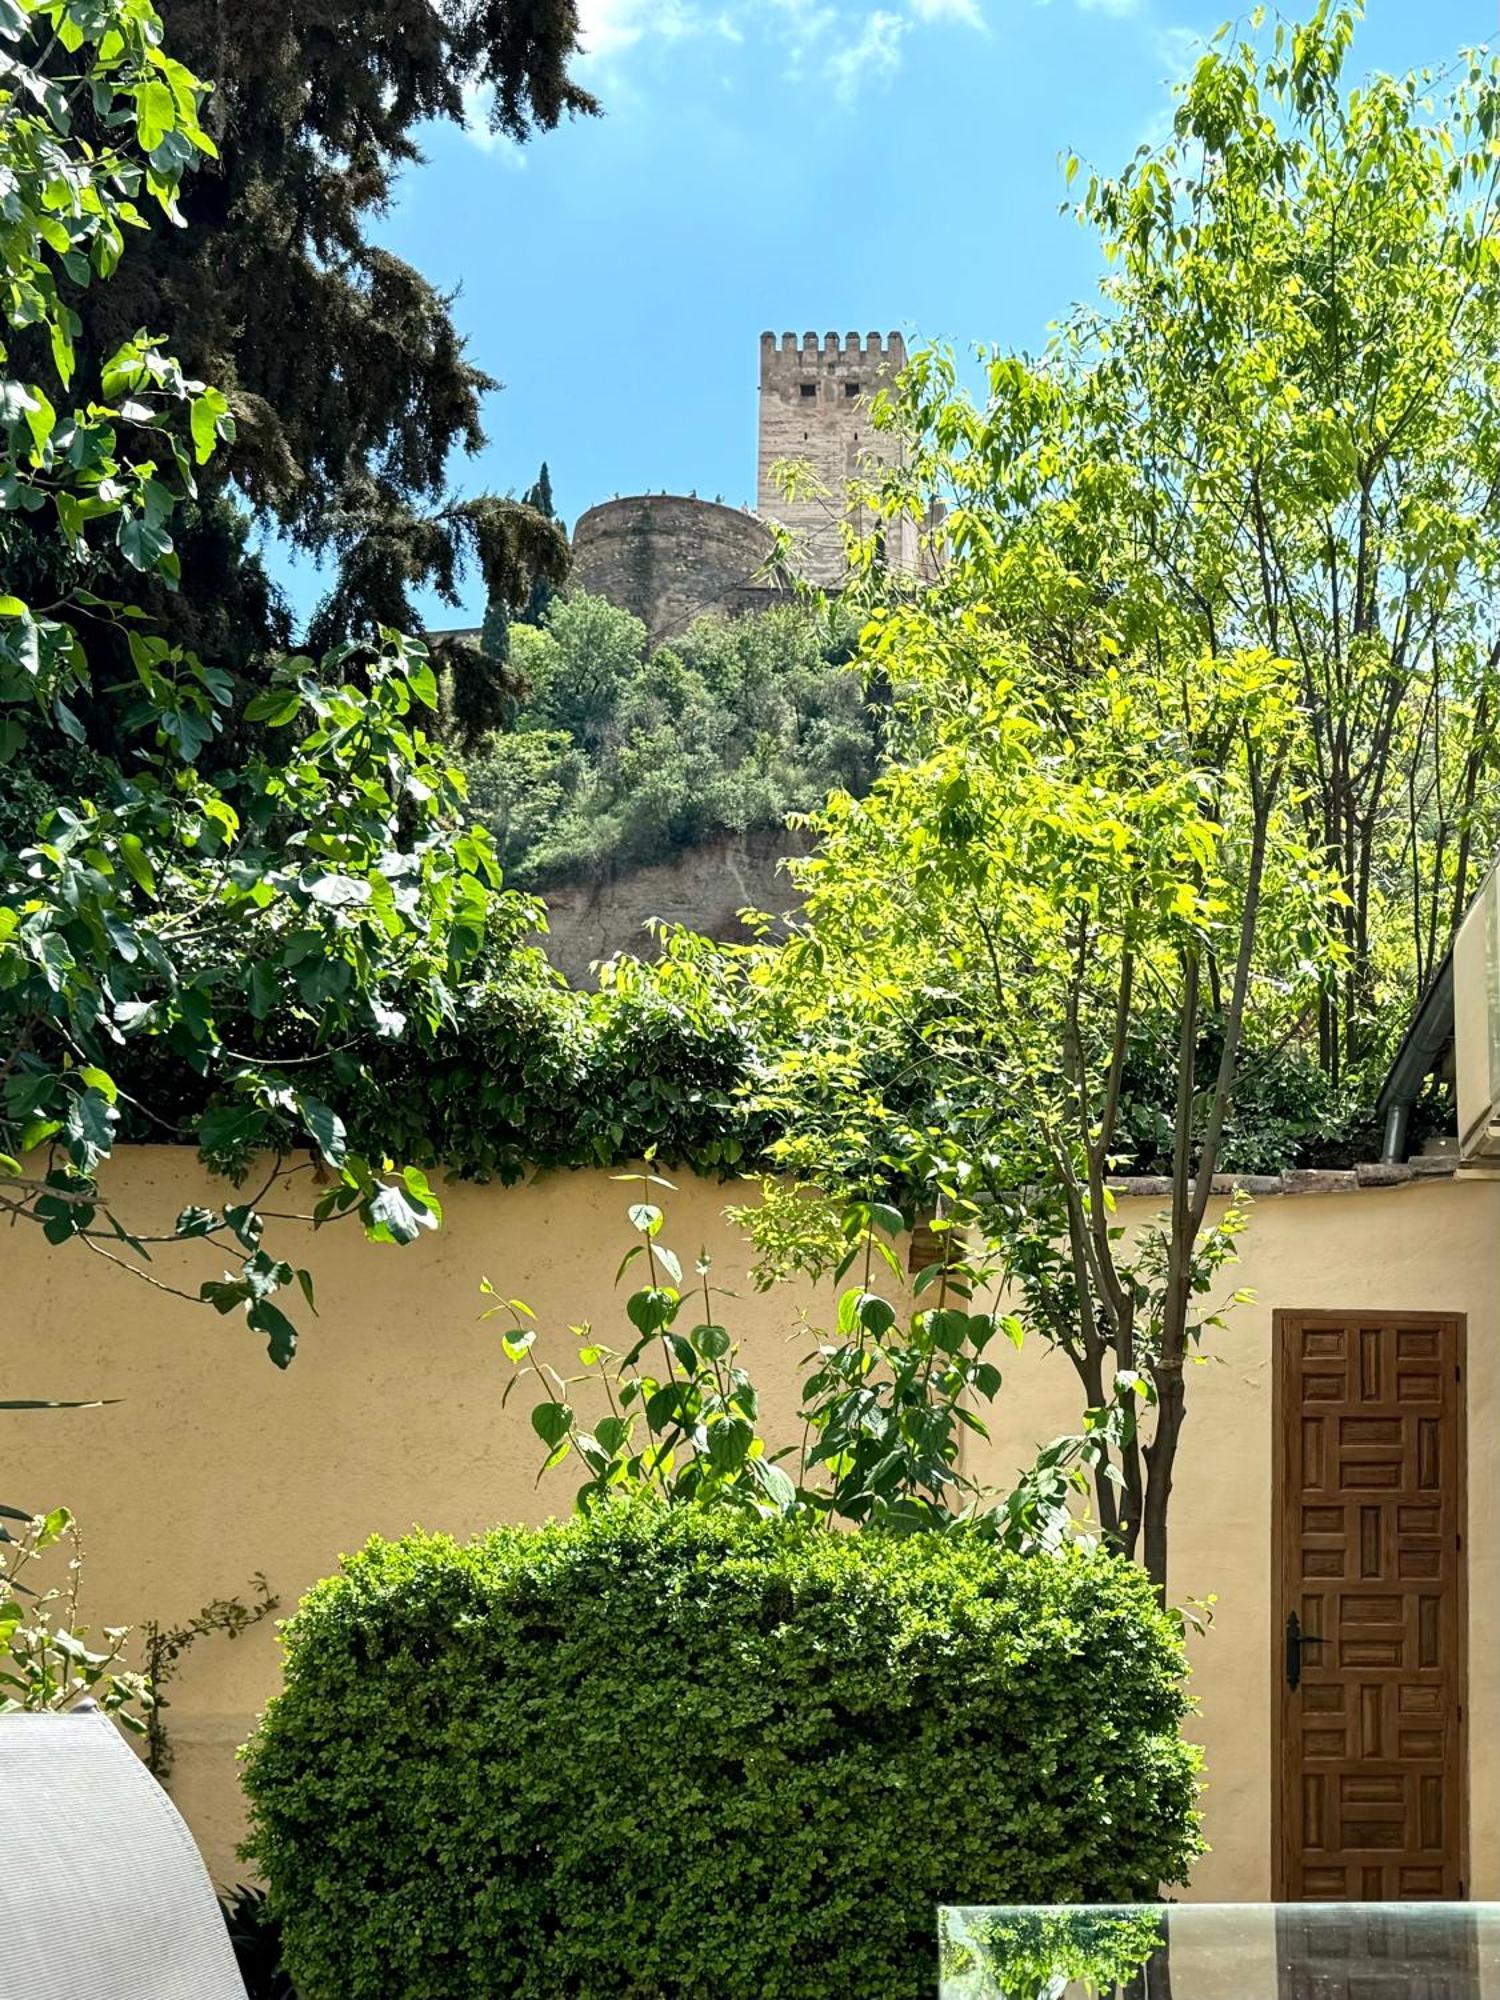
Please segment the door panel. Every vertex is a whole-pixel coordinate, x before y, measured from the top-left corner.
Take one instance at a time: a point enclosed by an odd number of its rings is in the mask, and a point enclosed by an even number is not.
[[[1483,2000],[1478,1930],[1471,1912],[1439,1917],[1393,1906],[1382,1908],[1364,1904],[1316,1914],[1283,1905],[1276,1913],[1278,1959],[1277,2000]]]
[[[1456,1898],[1464,1893],[1464,1638],[1462,1321],[1457,1316],[1282,1313],[1276,1316],[1278,1477],[1277,1542],[1278,1894],[1291,1901]]]

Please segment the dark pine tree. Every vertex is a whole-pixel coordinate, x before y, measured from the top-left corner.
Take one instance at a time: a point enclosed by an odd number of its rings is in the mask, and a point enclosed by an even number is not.
[[[212,484],[187,529],[179,606],[154,603],[178,638],[228,645],[220,661],[253,678],[257,659],[287,643],[288,618],[247,539],[239,499],[296,547],[331,563],[333,584],[312,619],[306,642],[315,649],[383,624],[415,628],[414,593],[427,588],[456,603],[464,572],[477,569],[488,599],[521,611],[540,581],[559,582],[567,570],[567,538],[546,512],[497,495],[453,499],[447,480],[452,456],[482,447],[481,399],[496,384],[468,358],[446,295],[368,236],[389,205],[397,175],[421,158],[416,135],[426,121],[464,122],[475,102],[488,102],[490,124],[519,142],[597,104],[568,74],[579,45],[576,0],[185,0],[159,0],[170,50],[216,87],[206,116],[221,153],[193,177],[180,200],[185,226],[134,236],[114,281],[73,300],[84,321],[83,363],[98,362],[141,325],[159,333],[187,370],[225,388],[238,424],[237,443],[212,461]],[[455,664],[455,717],[464,729],[480,728],[504,707],[505,661],[470,647]]]

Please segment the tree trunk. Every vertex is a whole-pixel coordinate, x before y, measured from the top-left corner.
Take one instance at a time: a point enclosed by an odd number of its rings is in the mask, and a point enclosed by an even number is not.
[[[1147,1479],[1143,1515],[1143,1563],[1162,1603],[1166,1603],[1168,1568],[1168,1519],[1176,1452],[1185,1414],[1185,1386],[1181,1362],[1152,1368],[1157,1391],[1156,1425],[1152,1441],[1146,1448]]]

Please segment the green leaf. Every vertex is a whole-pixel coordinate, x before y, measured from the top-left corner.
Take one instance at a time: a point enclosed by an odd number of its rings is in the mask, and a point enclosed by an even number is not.
[[[605,1451],[613,1456],[628,1447],[630,1439],[630,1425],[629,1420],[611,1415],[601,1418],[594,1427],[594,1435]]]
[[[280,998],[280,988],[274,967],[262,959],[251,966],[249,975],[248,1002],[252,1019],[263,1020],[268,1017]]]
[[[627,1314],[633,1325],[645,1336],[653,1335],[671,1323],[680,1305],[679,1295],[675,1290],[665,1287],[653,1287],[640,1290],[631,1296],[627,1304]]]
[[[547,1401],[536,1406],[531,1413],[531,1425],[549,1449],[556,1448],[567,1436],[573,1424],[573,1412],[568,1404],[558,1401]]]
[[[796,1488],[786,1474],[778,1467],[768,1463],[762,1458],[752,1458],[747,1461],[749,1473],[776,1511],[781,1514],[789,1514],[796,1505]]]
[[[154,79],[137,88],[135,93],[139,143],[144,151],[150,152],[160,144],[165,135],[177,126],[177,111],[172,92],[165,83]]]
[[[210,1305],[222,1316],[226,1316],[250,1298],[249,1286],[243,1281],[226,1278],[222,1280],[205,1280],[199,1286],[199,1296],[202,1301]]]
[[[304,1124],[316,1143],[321,1155],[334,1167],[343,1166],[346,1157],[347,1134],[342,1120],[335,1111],[320,1099],[300,1094],[295,1101]]]
[[[204,1153],[214,1155],[237,1152],[258,1141],[265,1134],[266,1116],[257,1106],[243,1103],[230,1103],[210,1107],[200,1119],[198,1131],[199,1146]]]
[[[109,1100],[100,1090],[88,1089],[69,1098],[62,1129],[71,1159],[82,1172],[89,1173],[112,1149],[114,1127],[119,1117]]]
[[[211,457],[217,445],[220,421],[227,415],[228,403],[222,392],[216,389],[209,389],[192,399],[190,406],[190,426],[197,463],[203,464]]]
[[[143,843],[137,835],[127,831],[120,838],[120,852],[122,863],[136,885],[147,895],[154,898],[156,893],[156,880],[154,871],[147,857]]]
[[[227,1204],[223,1211],[223,1218],[241,1246],[253,1254],[260,1246],[264,1228],[264,1221],[260,1214],[249,1205],[237,1204]]]
[[[296,689],[274,688],[254,696],[245,705],[244,713],[246,720],[265,723],[268,727],[279,728],[294,722],[303,711],[302,697]]]
[[[383,1183],[374,1195],[362,1204],[366,1233],[371,1240],[407,1244],[415,1240],[424,1231],[438,1228],[438,1217],[429,1206],[414,1203],[403,1188]]]
[[[120,1399],[105,1399],[71,1400],[29,1399],[14,1399],[0,1400],[0,1410],[13,1411],[31,1411],[55,1409],[92,1409],[109,1406]],[[13,1515],[9,1518],[31,1519],[30,1515]],[[0,1509],[1,1514],[9,1510]]]
[[[859,1296],[857,1307],[857,1322],[876,1339],[882,1338],[895,1323],[896,1316],[894,1308],[883,1298],[875,1294],[865,1293]]]
[[[614,1281],[617,1286],[632,1262],[646,1253],[646,1245],[639,1243],[631,1246],[624,1255],[616,1272]]]
[[[754,1437],[753,1427],[743,1417],[730,1415],[711,1421],[707,1431],[708,1455],[713,1468],[720,1473],[734,1472],[744,1464]]]
[[[947,1354],[957,1354],[968,1342],[970,1330],[970,1317],[965,1311],[950,1308],[931,1312],[927,1317],[928,1331],[936,1346]]]
[[[105,1098],[108,1104],[112,1106],[117,1102],[118,1088],[114,1080],[106,1071],[91,1065],[83,1065],[75,1072],[92,1091],[96,1091]]]

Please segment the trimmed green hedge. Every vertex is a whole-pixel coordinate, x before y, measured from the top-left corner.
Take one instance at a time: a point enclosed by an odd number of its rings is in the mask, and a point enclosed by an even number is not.
[[[1187,1707],[1179,1632],[1136,1567],[1099,1553],[1016,1559],[975,1540],[829,1535],[720,1514],[619,1511],[537,1530],[502,1530],[466,1546],[424,1536],[370,1545],[309,1595],[289,1628],[286,1683],[245,1756],[255,1860],[266,1873],[302,2000],[902,2000],[934,1990],[938,1903],[1135,1900],[1182,1879],[1200,1844],[1195,1808],[1197,1755],[1178,1735]]]

